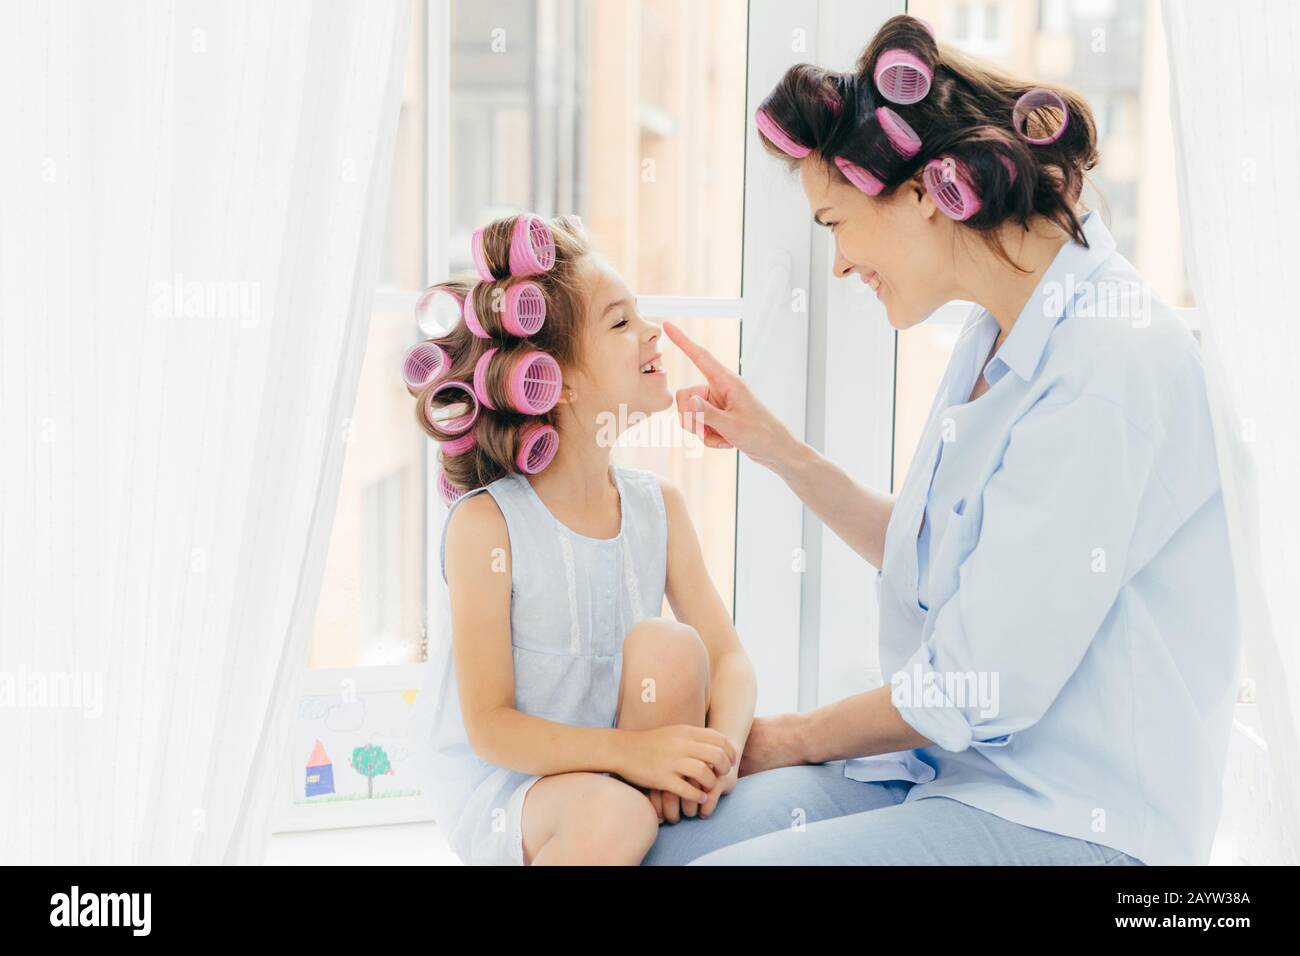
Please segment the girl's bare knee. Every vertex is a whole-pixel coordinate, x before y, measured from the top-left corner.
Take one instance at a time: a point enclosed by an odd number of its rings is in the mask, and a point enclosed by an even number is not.
[[[623,651],[625,671],[630,661],[634,667],[646,670],[650,676],[657,676],[659,680],[695,677],[707,678],[709,666],[708,652],[698,632],[689,625],[663,618],[650,618],[641,622],[630,630],[624,640]]]

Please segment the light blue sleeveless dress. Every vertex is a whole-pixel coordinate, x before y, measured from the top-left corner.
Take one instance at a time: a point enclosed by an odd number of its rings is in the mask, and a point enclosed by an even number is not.
[[[667,551],[667,522],[658,475],[653,472],[614,467],[613,472],[620,499],[621,529],[615,538],[597,539],[575,533],[553,516],[523,475],[510,475],[467,493],[452,505],[443,529],[440,559],[445,598],[445,535],[450,516],[461,502],[480,492],[490,493],[505,517],[511,548],[512,585],[510,614],[517,710],[572,726],[613,727],[615,721],[622,666],[622,643],[629,630],[642,619],[660,615],[664,595]],[[467,865],[523,864],[521,814],[525,793],[540,777],[496,767],[479,758],[471,749],[464,729],[452,660],[451,626],[447,600],[442,600],[442,625],[431,639],[425,682],[418,699],[434,712],[420,719],[432,735],[431,779],[436,819],[454,851]]]

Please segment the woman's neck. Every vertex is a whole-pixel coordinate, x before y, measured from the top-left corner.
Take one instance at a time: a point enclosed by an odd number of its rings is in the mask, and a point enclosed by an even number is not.
[[[1052,222],[1032,219],[1028,230],[1012,222],[1003,226],[1001,232],[1003,247],[1018,270],[1002,260],[981,239],[972,237],[971,253],[958,267],[958,279],[961,290],[957,297],[974,302],[991,313],[1001,328],[994,350],[1004,341],[1047,270],[1062,247],[1070,241],[1070,236]]]

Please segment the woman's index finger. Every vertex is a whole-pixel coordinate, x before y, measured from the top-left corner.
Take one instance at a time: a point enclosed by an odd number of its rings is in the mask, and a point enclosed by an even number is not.
[[[696,343],[681,329],[669,321],[665,321],[663,325],[665,331],[673,342],[712,383],[716,379],[725,379],[732,375],[731,371],[712,355],[708,350]]]

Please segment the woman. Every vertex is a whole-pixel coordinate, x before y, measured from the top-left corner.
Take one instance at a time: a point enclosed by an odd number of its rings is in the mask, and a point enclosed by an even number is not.
[[[960,334],[912,464],[897,497],[861,486],[791,434],[738,379],[673,326],[667,332],[705,374],[709,384],[677,393],[679,410],[702,418],[708,445],[736,448],[776,472],[817,515],[879,571],[880,661],[889,685],[814,710],[756,719],[742,760],[742,780],[710,818],[663,828],[650,863],[1145,864],[1204,863],[1216,828],[1237,660],[1233,579],[1204,380],[1194,337],[1124,259],[1098,216],[1078,208],[1083,176],[1096,162],[1095,131],[1087,105],[1074,95],[1015,82],[939,46],[923,22],[901,15],[885,23],[850,75],[794,66],[765,101],[756,118],[764,145],[797,169],[815,220],[835,235],[835,275],[867,282],[882,300],[892,326],[905,331],[954,298],[978,304]],[[1025,116],[1015,104],[1035,89]]]

